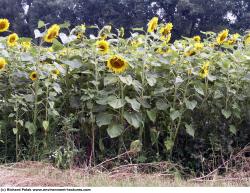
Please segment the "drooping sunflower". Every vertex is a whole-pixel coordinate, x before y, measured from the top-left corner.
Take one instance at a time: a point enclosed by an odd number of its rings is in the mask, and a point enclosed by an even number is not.
[[[156,29],[158,25],[158,17],[153,17],[149,22],[147,25],[148,25],[148,27],[147,31],[150,33],[156,30]]]
[[[217,41],[217,45],[218,43],[219,45],[225,42],[228,36],[229,32],[229,31],[230,30],[226,29],[222,31],[218,34],[216,41]]]
[[[1,57],[0,58],[0,70],[4,70],[7,63],[5,59]]]
[[[19,38],[17,34],[15,33],[10,34],[7,38],[7,45],[11,47],[18,45],[17,44],[17,42]]]
[[[120,56],[116,55],[114,55],[110,57],[107,62],[107,67],[111,70],[116,73],[121,73],[125,71],[128,67],[128,64],[126,60]]]
[[[48,30],[45,36],[44,37],[44,41],[50,43],[52,43],[54,39],[58,37],[60,28],[60,26],[56,24],[55,24],[51,26]]]
[[[101,40],[96,42],[96,46],[99,52],[99,53],[103,54],[107,54],[109,51],[109,43],[108,42],[104,40]]]
[[[57,76],[61,73],[60,72],[58,69],[53,69],[52,71],[51,69],[51,74]]]
[[[198,36],[194,36],[193,39],[194,41],[199,43],[201,41],[201,37],[197,35]]]
[[[199,75],[201,78],[206,78],[208,76],[209,72],[209,67],[210,63],[211,62],[207,61],[205,62],[204,62],[200,70]]]
[[[0,32],[4,32],[8,30],[10,25],[9,20],[7,19],[0,19]]]
[[[30,76],[29,76],[32,81],[33,81],[37,80],[38,76],[38,73],[36,71],[32,71],[30,74]]]
[[[167,23],[165,26],[160,29],[160,34],[162,35],[162,39],[163,39],[167,38],[169,34],[170,34],[172,29],[173,29],[173,24],[171,23]]]

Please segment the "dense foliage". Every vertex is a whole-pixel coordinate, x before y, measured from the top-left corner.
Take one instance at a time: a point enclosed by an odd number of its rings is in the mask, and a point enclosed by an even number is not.
[[[132,27],[141,27],[153,16],[158,15],[164,22],[172,21],[174,25],[174,37],[179,38],[182,36],[192,36],[203,31],[212,31],[217,32],[225,28],[229,28],[233,31],[238,32],[244,32],[250,25],[249,21],[250,7],[250,2],[247,0],[222,0],[218,1],[212,0],[0,0],[0,18],[9,18],[13,26],[12,30],[23,36],[29,37],[33,36],[33,32],[36,27],[38,20],[42,20],[48,23],[62,23],[68,20],[73,26],[78,25],[84,22],[88,25],[97,25],[102,27],[108,23],[115,28],[125,27],[125,35],[130,36],[129,32]]]
[[[124,39],[124,29],[113,29],[118,33],[112,33],[111,26],[106,26],[100,30],[97,26],[89,26],[81,25],[71,29],[68,23],[49,26],[40,20],[35,31],[35,40],[27,38],[21,38],[16,34],[8,32],[9,24],[7,19],[0,19],[0,31],[9,35],[1,35],[0,40],[0,106],[0,156],[1,162],[12,161],[53,159],[58,166],[67,168],[70,164],[86,162],[91,165],[122,153],[127,152],[131,162],[148,162],[164,160],[175,160],[190,168],[200,170],[215,166],[232,153],[234,148],[242,146],[249,142],[250,72],[250,34],[231,34],[228,30],[224,30],[217,34],[213,32],[204,32],[202,37],[198,36],[180,39],[169,44],[173,28],[172,23],[162,24],[155,16],[148,24],[146,32],[141,28],[133,28],[130,37]],[[96,31],[97,36],[91,35],[89,39],[85,34],[88,30]]]

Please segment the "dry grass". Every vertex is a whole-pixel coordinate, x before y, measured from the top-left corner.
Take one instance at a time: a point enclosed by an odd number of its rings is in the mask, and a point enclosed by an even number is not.
[[[219,176],[214,176],[213,180],[188,181],[179,179],[174,177],[170,175],[164,175],[159,173],[153,174],[147,174],[133,173],[124,171],[116,172],[100,172],[96,171],[90,173],[83,169],[77,168],[63,171],[53,167],[49,164],[38,162],[20,162],[22,163],[9,164],[0,166],[0,187],[6,186],[11,187],[35,187],[63,187],[67,186],[82,187],[115,186],[140,186],[144,187],[155,186],[167,187],[180,186],[250,186],[250,178],[222,178]]]

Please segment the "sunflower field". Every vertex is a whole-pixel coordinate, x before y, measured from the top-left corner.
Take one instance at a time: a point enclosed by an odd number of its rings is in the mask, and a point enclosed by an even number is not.
[[[235,149],[244,147],[250,140],[250,33],[240,34],[232,34],[226,29],[217,34],[213,32],[201,32],[201,36],[187,37],[177,40],[171,40],[171,34],[174,26],[170,23],[162,24],[155,16],[147,25],[147,29],[141,28],[131,29],[130,37],[124,37],[124,29],[113,29],[109,26],[105,26],[101,29],[97,26],[90,26],[82,25],[71,28],[69,23],[49,25],[40,20],[37,28],[34,32],[34,38],[19,37],[17,33],[11,32],[11,25],[7,19],[0,19],[0,163],[27,160],[47,160],[52,161],[59,167],[66,168],[72,165],[86,163],[91,166],[99,163],[105,160],[127,152],[127,158],[116,161],[138,163],[168,160],[179,163],[196,171],[208,170],[216,166],[233,153]]]

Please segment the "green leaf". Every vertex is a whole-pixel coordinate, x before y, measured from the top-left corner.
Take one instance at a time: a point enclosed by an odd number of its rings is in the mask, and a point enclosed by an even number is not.
[[[54,39],[53,42],[52,47],[54,51],[58,51],[63,49],[65,47],[56,39]]]
[[[49,121],[43,121],[42,124],[45,131],[47,131],[49,127]]]
[[[123,130],[123,125],[119,124],[112,124],[111,126],[110,124],[107,130],[108,134],[111,138],[115,138],[121,135],[124,129]]]
[[[69,28],[70,26],[70,22],[67,21],[65,22],[64,23],[59,25],[61,29],[62,28]]]
[[[185,98],[185,102],[187,109],[188,109],[193,111],[194,109],[197,105],[197,101],[194,100],[190,101],[186,99]]]
[[[152,145],[156,144],[158,141],[159,135],[161,133],[154,128],[152,129],[150,129],[150,134]]]
[[[113,108],[116,109],[118,109],[124,106],[126,103],[123,99],[118,99],[116,98],[112,100],[107,103]]]
[[[129,124],[136,128],[139,128],[141,124],[142,122],[143,124],[142,117],[137,113],[133,113],[125,112],[124,115],[124,117]]]
[[[96,118],[96,123],[98,126],[99,127],[106,125],[109,125],[111,123],[113,116],[110,114],[101,113],[97,115]]]
[[[164,141],[164,145],[167,150],[168,151],[172,150],[173,147],[174,145],[173,139],[172,141],[170,138],[168,138]]]
[[[221,111],[225,118],[228,119],[231,115],[231,111],[223,109]]]
[[[148,83],[151,87],[155,85],[157,82],[157,81],[156,77],[152,75],[148,75],[147,77],[146,75],[146,79]]]
[[[234,125],[230,125],[229,130],[232,134],[236,135],[237,131],[235,126]]]
[[[221,91],[217,90],[214,92],[214,99],[218,99],[223,97],[223,95]]]
[[[204,92],[202,88],[198,86],[194,86],[195,91],[199,94],[204,96]]]
[[[155,122],[156,120],[156,111],[154,110],[147,110],[147,114],[150,120],[150,121]]]
[[[73,69],[80,68],[82,65],[82,63],[76,59],[75,59],[71,61],[68,61],[70,60],[64,61],[64,64],[68,65],[71,69]]]
[[[195,131],[193,127],[192,126],[192,125],[185,124],[186,131],[190,136],[194,137]]]
[[[181,113],[177,110],[173,110],[175,109],[171,108],[170,113],[170,117],[172,121],[173,121],[180,117],[181,115]]]
[[[38,38],[43,37],[44,33],[42,33],[37,29],[35,29],[34,32],[35,38]]]
[[[40,20],[38,22],[38,28],[41,28],[45,26],[45,25],[44,21]]]
[[[125,76],[119,76],[120,80],[125,84],[129,86],[133,83],[133,80],[131,76],[129,75]]]
[[[13,132],[15,136],[16,135],[18,131],[18,129],[17,128],[13,128]]]
[[[26,122],[25,123],[25,128],[27,128],[30,135],[34,134],[36,131],[36,126],[32,123],[28,121]]]
[[[131,106],[135,111],[139,112],[141,104],[135,99],[130,99],[129,97],[125,97],[125,99]]]
[[[117,81],[117,77],[115,76],[106,76],[108,77],[104,77],[104,86],[106,86],[110,84],[115,84]]]
[[[130,151],[136,152],[140,152],[142,149],[142,144],[140,140],[136,140],[132,142],[131,141],[130,147]]]
[[[163,110],[164,111],[168,109],[169,107],[169,103],[168,105],[167,101],[163,100],[158,100],[156,103],[156,108],[159,110]]]

